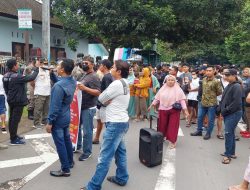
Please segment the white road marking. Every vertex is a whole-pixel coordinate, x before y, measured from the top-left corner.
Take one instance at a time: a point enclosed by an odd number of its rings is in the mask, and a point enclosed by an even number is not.
[[[2,190],[16,190],[21,188],[28,182],[34,178],[42,172],[51,165],[58,160],[58,156],[55,150],[43,139],[33,139],[31,142],[32,147],[33,147],[39,156],[37,157],[40,157],[40,162],[44,162],[45,163],[32,172],[30,174],[19,180],[8,181],[6,185],[2,188],[0,188]],[[38,162],[38,158],[35,159],[37,159],[36,161]],[[34,163],[29,163],[32,164]]]
[[[175,176],[176,170],[175,164],[176,154],[176,149],[171,149],[167,148],[166,150],[167,150],[163,158],[162,166],[161,169],[156,185],[154,190],[175,190],[175,180],[176,174]],[[180,126],[178,133],[178,136],[184,137],[184,134],[182,130]]]
[[[36,157],[32,157],[17,159],[2,161],[0,161],[0,169],[5,168],[20,166],[26,165],[40,163],[44,161],[39,157],[41,156],[34,156]]]
[[[175,171],[176,173],[175,166],[175,162],[176,150],[174,149],[170,149],[168,148],[165,154],[160,173],[154,190],[175,190]]]
[[[28,139],[26,140],[31,139],[37,139],[42,138],[51,137],[51,134],[47,133],[43,133],[41,134],[35,134],[29,135],[25,135],[25,139]]]

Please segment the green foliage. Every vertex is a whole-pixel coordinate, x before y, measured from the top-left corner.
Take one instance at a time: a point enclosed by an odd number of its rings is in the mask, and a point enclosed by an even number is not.
[[[77,40],[73,38],[68,38],[67,41],[68,46],[71,50],[76,52],[77,51],[77,47],[79,43],[78,40]]]
[[[249,4],[249,0],[166,0],[52,0],[52,10],[62,21],[67,34],[75,33],[82,37],[93,39],[97,38],[102,39],[105,46],[110,49],[111,55],[116,47],[126,47],[151,48],[155,38],[159,39],[158,47],[157,49],[162,56],[162,61],[167,61],[173,59],[213,58],[219,61],[223,62],[227,61],[227,55],[232,63],[237,60],[246,62],[249,58],[249,41],[243,39],[249,39],[249,24],[247,25],[241,22],[249,22],[249,13],[246,9],[243,16],[241,16],[244,5]],[[232,28],[236,31],[232,33]],[[242,31],[237,34],[237,30]],[[225,46],[225,37],[226,39],[226,49]]]
[[[237,26],[235,27],[234,28],[232,34],[228,37],[226,39],[226,45],[227,55],[230,61],[231,62],[235,64],[245,64],[249,65],[250,63],[250,1],[247,1],[245,7],[242,11],[241,15],[241,19]]]

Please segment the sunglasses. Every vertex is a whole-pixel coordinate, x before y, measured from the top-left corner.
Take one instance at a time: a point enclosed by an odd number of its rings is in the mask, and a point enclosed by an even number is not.
[[[85,65],[86,65],[90,64],[86,61],[83,61],[84,66]]]

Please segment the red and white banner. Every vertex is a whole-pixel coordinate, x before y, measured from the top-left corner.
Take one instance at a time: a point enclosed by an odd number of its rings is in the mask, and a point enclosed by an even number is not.
[[[80,124],[81,105],[82,99],[82,94],[81,90],[77,89],[76,89],[73,100],[70,106],[71,117],[70,128],[70,133],[72,144],[75,150],[77,148],[78,134],[78,132]]]

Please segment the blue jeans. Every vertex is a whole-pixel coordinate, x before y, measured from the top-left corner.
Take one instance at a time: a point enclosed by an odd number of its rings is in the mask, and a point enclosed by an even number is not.
[[[57,151],[61,164],[61,170],[65,172],[70,172],[70,166],[73,162],[73,152],[71,138],[70,140],[69,126],[62,127],[57,126],[53,126],[52,129],[52,135]]]
[[[100,190],[103,182],[108,172],[112,160],[114,156],[115,158],[115,163],[117,167],[116,172],[116,179],[118,183],[122,184],[126,184],[128,180],[129,177],[127,169],[127,162],[126,149],[124,141],[124,137],[127,132],[129,127],[129,123],[128,122],[118,123],[112,122],[108,122],[104,125],[106,125],[106,129],[103,136],[103,142],[101,146],[100,154],[98,159],[98,163],[96,169],[96,171],[90,182],[88,183],[87,188],[89,190]]]
[[[230,157],[233,155],[235,155],[235,130],[237,126],[237,125],[240,120],[242,116],[242,111],[239,111],[224,117],[225,131],[225,156]]]
[[[208,117],[208,128],[207,132],[210,136],[213,130],[215,121],[216,113],[216,106],[206,107],[202,106],[202,105],[199,101],[198,108],[198,128],[197,130],[201,132],[202,132],[203,122],[204,119],[207,113]]]
[[[86,110],[81,110],[80,124],[79,128],[78,135],[77,149],[83,148],[83,154],[89,156],[91,153],[92,155],[92,146],[93,130],[94,126],[93,124],[93,120],[96,110],[97,109],[84,109]],[[82,129],[83,131],[83,137],[82,134]]]

